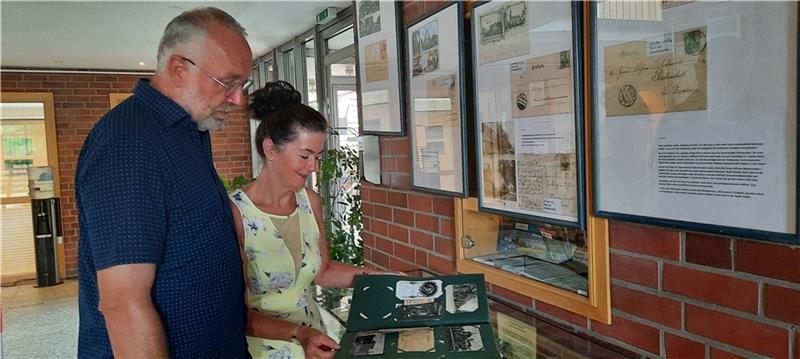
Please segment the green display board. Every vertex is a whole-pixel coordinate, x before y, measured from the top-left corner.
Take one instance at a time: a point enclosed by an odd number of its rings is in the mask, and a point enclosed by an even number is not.
[[[352,304],[347,322],[347,332],[341,340],[341,348],[335,355],[336,359],[369,357],[392,358],[446,358],[483,359],[500,358],[489,321],[488,306],[484,278],[482,273],[422,278],[384,275],[358,276],[355,283]]]

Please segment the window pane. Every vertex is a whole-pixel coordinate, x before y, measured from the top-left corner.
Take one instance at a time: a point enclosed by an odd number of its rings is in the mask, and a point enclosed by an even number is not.
[[[314,39],[304,42],[304,47],[306,70],[306,84],[307,88],[306,101],[309,106],[315,109],[319,110],[319,105],[317,97],[317,86],[316,75]]]
[[[273,82],[274,80],[274,69],[273,60],[271,59],[264,62],[265,74],[266,83],[267,82]],[[262,86],[260,87],[263,87],[263,83]]]
[[[28,189],[27,168],[33,166],[44,166],[48,165],[45,121],[35,119],[11,120],[3,118],[0,124],[0,152],[2,156],[2,171],[0,175],[0,197],[23,197],[28,195]],[[4,110],[3,115],[7,114]]]
[[[45,118],[44,111],[44,103],[0,103],[0,118],[4,120],[17,119],[38,119],[42,120]]]
[[[346,30],[326,40],[327,48],[327,53],[329,54],[353,44],[354,44],[354,32],[352,26]]]

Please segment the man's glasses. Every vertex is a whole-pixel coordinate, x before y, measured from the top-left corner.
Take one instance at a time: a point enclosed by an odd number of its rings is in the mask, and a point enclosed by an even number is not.
[[[232,95],[235,91],[239,90],[246,91],[253,85],[253,81],[248,79],[248,80],[243,82],[239,81],[231,82],[230,83],[222,81],[211,75],[207,72],[199,67],[194,61],[186,57],[178,56],[183,60],[189,63],[194,66],[203,73],[218,84],[225,90],[225,94],[228,96]]]

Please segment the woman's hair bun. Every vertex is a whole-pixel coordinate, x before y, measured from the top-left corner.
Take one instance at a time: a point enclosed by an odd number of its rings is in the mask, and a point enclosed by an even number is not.
[[[250,95],[250,110],[255,118],[260,120],[265,118],[282,107],[291,104],[301,104],[302,98],[301,94],[289,83],[284,81],[267,82],[264,87],[256,91]]]

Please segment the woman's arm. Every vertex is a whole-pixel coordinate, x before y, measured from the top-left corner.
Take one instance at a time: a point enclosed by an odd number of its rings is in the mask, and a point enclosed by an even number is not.
[[[405,275],[404,273],[398,272],[385,272],[364,267],[354,266],[336,261],[331,261],[328,254],[328,248],[322,216],[322,205],[319,195],[313,190],[306,188],[319,230],[319,242],[320,252],[322,259],[320,272],[314,282],[325,287],[340,288],[348,288],[353,286],[354,276],[360,274],[382,274]]]
[[[307,358],[326,358],[333,356],[329,353],[331,349],[340,349],[339,345],[332,339],[318,330],[291,321],[275,318],[252,309],[248,309],[246,335],[268,339],[287,341],[297,338],[303,348]],[[243,268],[245,286],[249,285],[247,278],[248,260],[244,248],[244,233],[243,222],[239,220],[241,216],[237,207],[231,202],[232,210]],[[249,289],[245,287],[245,299]]]

